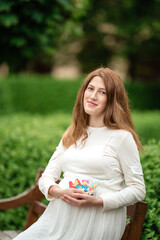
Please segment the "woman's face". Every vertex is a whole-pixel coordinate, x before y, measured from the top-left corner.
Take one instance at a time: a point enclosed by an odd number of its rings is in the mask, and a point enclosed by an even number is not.
[[[104,112],[106,107],[107,101],[106,89],[102,78],[98,76],[95,76],[89,83],[84,93],[84,101],[83,99],[84,109],[85,111],[88,115],[100,117],[100,116],[104,117]]]

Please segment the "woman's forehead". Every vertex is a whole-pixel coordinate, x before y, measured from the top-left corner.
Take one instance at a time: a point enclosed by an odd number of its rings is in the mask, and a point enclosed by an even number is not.
[[[96,76],[92,78],[88,85],[92,85],[92,86],[100,88],[104,88],[105,90],[105,86],[104,81],[100,76]]]

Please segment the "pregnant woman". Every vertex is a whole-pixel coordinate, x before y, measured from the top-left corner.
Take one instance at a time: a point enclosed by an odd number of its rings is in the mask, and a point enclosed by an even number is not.
[[[15,240],[116,240],[120,240],[123,234],[126,223],[126,206],[137,202],[144,199],[145,195],[145,187],[138,149],[143,151],[138,136],[134,130],[125,89],[118,75],[108,68],[99,68],[89,74],[83,83],[79,91],[73,112],[73,121],[64,134],[56,150],[52,156],[42,176],[39,181],[39,188],[45,196],[50,202],[46,210],[36,223],[16,237]],[[80,183],[84,182],[91,186],[96,182],[96,187],[91,195],[81,187],[77,187],[75,183],[76,181]],[[59,178],[63,171],[63,179],[58,185],[56,182]]]

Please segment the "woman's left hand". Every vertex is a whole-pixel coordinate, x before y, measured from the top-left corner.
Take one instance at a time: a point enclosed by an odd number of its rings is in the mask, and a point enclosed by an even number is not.
[[[101,198],[99,198],[85,194],[76,193],[75,192],[74,197],[68,196],[70,195],[65,194],[62,196],[61,197],[62,200],[69,204],[74,205],[72,206],[83,207],[99,206],[103,206],[103,202]]]

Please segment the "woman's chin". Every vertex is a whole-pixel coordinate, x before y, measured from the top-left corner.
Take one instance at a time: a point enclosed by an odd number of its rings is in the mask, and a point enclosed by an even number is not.
[[[95,115],[95,112],[90,110],[86,110],[86,112],[85,110],[86,114],[91,115]]]

